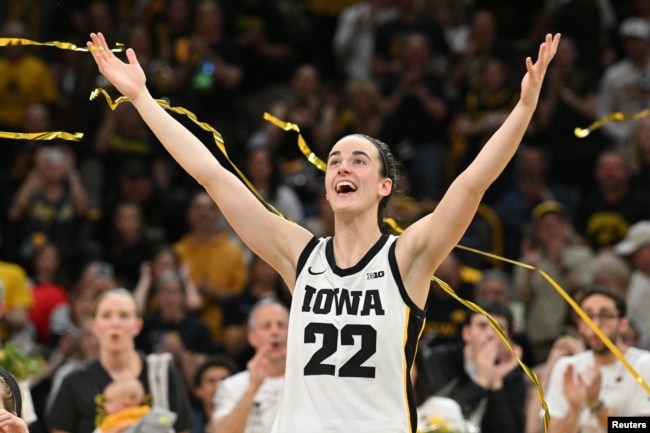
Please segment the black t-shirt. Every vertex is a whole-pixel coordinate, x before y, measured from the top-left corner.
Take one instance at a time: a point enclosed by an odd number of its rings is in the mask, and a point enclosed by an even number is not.
[[[65,376],[56,395],[52,396],[53,400],[45,419],[48,430],[56,429],[72,433],[92,433],[102,420],[104,414],[102,393],[107,384],[113,380],[97,359]],[[188,391],[179,372],[174,366],[170,365],[168,381],[169,409],[178,415],[173,429],[177,432],[190,429],[192,422],[192,414]],[[145,388],[145,400],[151,403],[151,389],[148,382],[147,364],[144,357],[142,361],[143,367],[138,378]]]
[[[171,323],[163,321],[158,310],[145,316],[143,327],[140,333],[136,338],[136,348],[146,353],[155,352],[162,339],[165,335],[172,334],[178,335],[186,349],[191,352],[209,354],[215,354],[223,352],[223,347],[214,340],[207,324],[199,317],[187,313],[183,320],[177,323]]]

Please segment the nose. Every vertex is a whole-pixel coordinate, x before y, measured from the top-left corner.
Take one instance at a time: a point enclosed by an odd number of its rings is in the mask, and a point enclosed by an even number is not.
[[[349,171],[348,166],[348,162],[345,160],[341,160],[338,165],[338,170],[337,168],[338,173],[346,173]]]

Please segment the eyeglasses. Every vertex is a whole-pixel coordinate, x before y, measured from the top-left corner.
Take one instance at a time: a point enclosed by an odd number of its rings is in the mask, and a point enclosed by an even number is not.
[[[592,321],[596,322],[597,321],[601,323],[609,322],[615,320],[616,320],[620,317],[617,313],[606,311],[602,311],[596,314],[587,312],[586,313],[587,317],[589,317]]]

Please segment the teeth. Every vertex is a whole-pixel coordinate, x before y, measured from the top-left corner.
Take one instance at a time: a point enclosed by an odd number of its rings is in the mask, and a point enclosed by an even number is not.
[[[343,192],[356,191],[356,188],[357,189],[355,185],[348,181],[342,181],[336,185],[336,191],[339,192]]]

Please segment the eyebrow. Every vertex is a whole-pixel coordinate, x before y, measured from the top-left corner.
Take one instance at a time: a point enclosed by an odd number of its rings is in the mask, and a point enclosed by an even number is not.
[[[368,158],[368,159],[372,159],[371,158],[366,152],[358,150],[352,152],[352,155],[362,155]],[[342,152],[337,150],[330,153],[328,157],[328,160],[334,156],[337,156],[341,154],[341,153]]]

